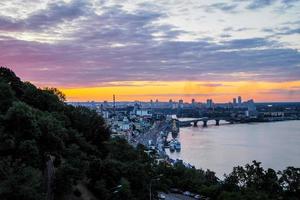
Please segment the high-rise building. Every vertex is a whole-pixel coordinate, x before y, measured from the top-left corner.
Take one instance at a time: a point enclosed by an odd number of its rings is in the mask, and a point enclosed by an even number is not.
[[[257,116],[257,112],[255,104],[252,98],[250,101],[249,99],[246,103],[247,107],[246,114],[246,116],[250,117],[248,116]]]
[[[234,106],[238,103],[237,102],[236,98],[233,98],[233,104]]]
[[[195,99],[192,99],[191,102],[191,106],[194,107],[196,106],[196,102]]]
[[[181,98],[179,101],[178,108],[183,108],[183,100]]]
[[[115,95],[113,95],[113,112],[115,113],[116,106],[116,102]]]
[[[207,99],[207,102],[206,107],[209,108],[213,108],[213,100],[211,99]]]
[[[241,96],[238,96],[238,104],[240,107],[242,103],[242,99]]]
[[[171,99],[170,98],[168,106],[169,108],[173,108],[173,100]]]
[[[256,111],[256,107],[253,99],[251,99],[247,101],[247,107],[249,111]]]

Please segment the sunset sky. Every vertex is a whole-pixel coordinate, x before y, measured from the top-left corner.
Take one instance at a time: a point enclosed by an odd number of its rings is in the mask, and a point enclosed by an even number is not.
[[[300,101],[300,0],[222,0],[218,1],[190,0],[158,0],[152,1],[134,0],[0,0],[0,65],[11,68],[25,81],[29,81],[41,87],[57,87],[67,95],[68,101],[96,101],[111,100],[114,93],[118,100],[139,100],[146,101],[158,99],[162,101],[183,99],[189,102],[193,97],[198,101],[204,101],[208,98],[212,98],[217,102],[228,102],[234,97],[240,95],[245,99],[252,98],[256,101]]]

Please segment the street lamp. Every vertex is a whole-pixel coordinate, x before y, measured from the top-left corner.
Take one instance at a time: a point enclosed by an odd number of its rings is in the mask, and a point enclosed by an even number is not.
[[[159,175],[155,177],[151,178],[150,182],[149,191],[149,199],[152,200],[152,181],[156,181],[160,180],[160,178],[164,175],[162,174]]]

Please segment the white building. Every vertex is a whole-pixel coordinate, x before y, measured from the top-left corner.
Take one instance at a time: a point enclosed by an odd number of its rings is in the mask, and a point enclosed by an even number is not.
[[[139,109],[135,111],[137,112],[135,114],[138,116],[147,116],[151,117],[152,115],[149,110],[143,109]]]
[[[101,114],[104,119],[108,119],[109,117],[109,112],[107,111],[102,111],[102,113]]]

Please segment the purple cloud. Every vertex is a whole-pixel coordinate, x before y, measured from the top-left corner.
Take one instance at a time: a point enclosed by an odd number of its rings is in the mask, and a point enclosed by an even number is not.
[[[119,6],[101,7],[101,12],[96,12],[94,7],[86,1],[80,1],[76,0],[69,3],[50,4],[43,10],[39,10],[24,19],[13,19],[6,16],[0,16],[0,30],[9,34],[0,37],[0,64],[12,68],[26,80],[31,80],[44,85],[71,87],[82,86],[101,86],[109,84],[109,82],[128,81],[183,81],[187,80],[202,81],[227,81],[250,80],[283,81],[299,80],[300,74],[300,52],[294,49],[283,48],[280,43],[267,38],[257,37],[242,39],[234,39],[228,38],[217,43],[210,39],[197,39],[190,41],[178,40],[178,36],[189,33],[173,25],[157,23],[167,15],[157,10],[146,10],[142,8],[137,9],[133,12],[126,11]],[[40,34],[47,34],[47,38],[57,36],[61,37],[58,41],[50,42],[24,40],[9,33],[18,31],[36,37]],[[232,28],[227,31],[245,31]],[[67,26],[71,30],[65,30]]]
[[[14,19],[10,17],[0,16],[0,30],[9,31],[22,31],[27,30],[34,31],[38,30],[47,29],[56,25],[63,22],[73,20],[81,16],[86,14],[90,11],[88,6],[87,1],[81,0],[74,0],[69,3],[62,2],[58,3],[49,3],[46,9],[39,10],[31,14],[28,18],[22,19]]]

